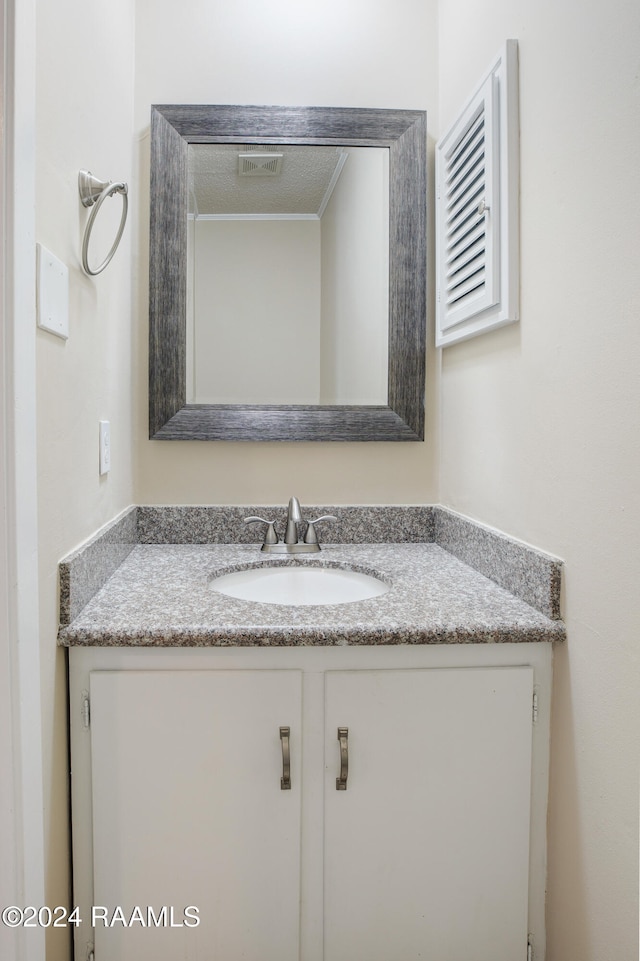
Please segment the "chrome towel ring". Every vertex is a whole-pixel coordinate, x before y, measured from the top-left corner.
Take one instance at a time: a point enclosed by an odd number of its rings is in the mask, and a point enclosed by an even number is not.
[[[78,185],[81,201],[84,207],[93,206],[85,231],[82,247],[82,265],[85,272],[93,277],[103,271],[110,262],[117,248],[123,233],[126,221],[128,209],[128,184],[120,182],[101,181],[86,170],[79,171]],[[116,193],[121,194],[123,203],[121,221],[113,244],[105,259],[97,268],[93,269],[88,264],[88,247],[92,229],[98,212],[104,200]]]

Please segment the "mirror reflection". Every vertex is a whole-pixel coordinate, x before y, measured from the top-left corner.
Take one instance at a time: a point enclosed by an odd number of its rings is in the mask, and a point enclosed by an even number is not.
[[[188,148],[189,192],[187,315],[187,402],[199,404],[340,404],[375,405],[388,403],[389,239],[389,148],[383,147],[324,146],[303,144],[190,143]]]

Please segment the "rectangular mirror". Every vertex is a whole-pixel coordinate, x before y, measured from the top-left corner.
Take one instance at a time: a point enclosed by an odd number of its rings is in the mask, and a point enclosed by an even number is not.
[[[389,266],[388,223],[388,148],[300,145],[193,144],[189,146],[189,212],[187,306],[187,402],[212,404],[383,405],[388,401],[388,286]],[[287,376],[273,376],[280,369]]]
[[[425,112],[353,109],[170,105],[151,108],[150,359],[150,436],[155,439],[242,440],[420,440],[424,439],[426,147]]]

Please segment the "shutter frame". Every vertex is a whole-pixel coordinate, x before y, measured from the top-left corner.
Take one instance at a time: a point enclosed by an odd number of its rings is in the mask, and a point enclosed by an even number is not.
[[[436,347],[445,346],[519,320],[519,158],[517,40],[508,40],[451,128],[436,146],[436,260],[437,276]],[[483,214],[477,210],[481,199],[487,208]]]

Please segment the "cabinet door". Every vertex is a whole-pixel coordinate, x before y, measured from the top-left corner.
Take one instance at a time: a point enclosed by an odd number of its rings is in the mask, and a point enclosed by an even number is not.
[[[331,672],[326,676],[325,781],[325,961],[387,961],[391,959],[441,961],[513,961],[526,956],[527,933],[532,701],[532,669],[531,668]],[[336,790],[336,777],[341,769],[337,727],[348,727],[348,775],[346,791]]]
[[[100,919],[94,931],[96,961],[175,961],[179,958],[207,961],[299,961],[301,675],[298,671],[93,672],[90,677],[94,872],[94,904],[106,907],[109,923],[116,907],[121,907],[127,926],[119,920],[107,928]],[[282,790],[283,756],[279,726],[291,727],[291,790]],[[183,913],[188,906],[197,907],[200,924],[195,928]],[[160,927],[148,916],[149,906],[157,919],[167,907]],[[144,922],[128,923],[136,906]]]

